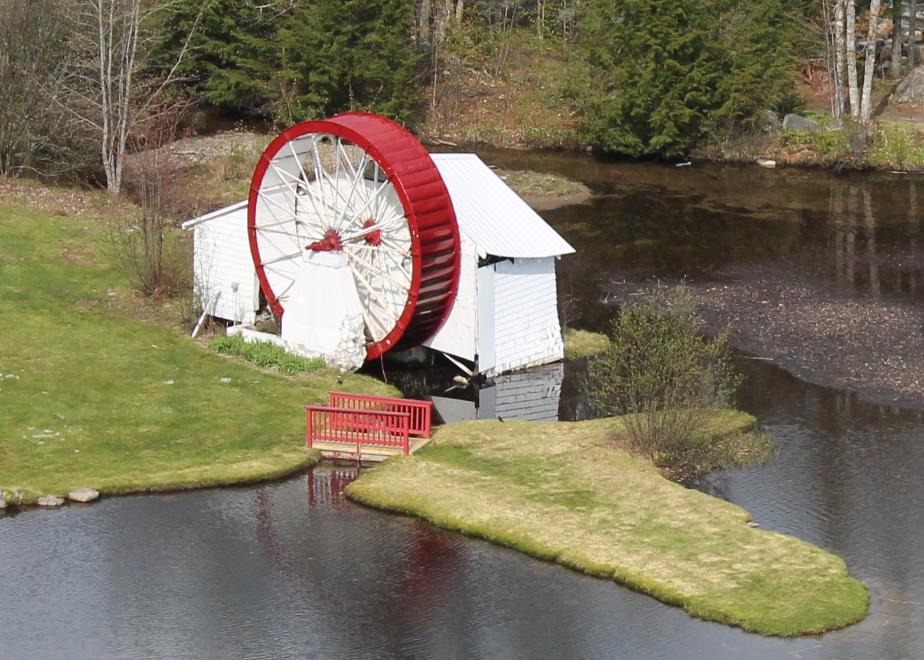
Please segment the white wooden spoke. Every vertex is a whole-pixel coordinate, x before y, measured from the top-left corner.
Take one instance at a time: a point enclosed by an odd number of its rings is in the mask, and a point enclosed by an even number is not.
[[[347,228],[344,224],[355,220],[362,211],[351,211],[357,188],[363,179],[362,170],[367,156],[364,152],[360,162],[360,166],[352,175],[352,181],[349,193],[346,198],[343,211],[335,223],[335,227],[340,231]]]
[[[282,300],[287,299],[288,293],[295,283],[293,278],[285,287],[280,293],[277,297],[278,300]]]
[[[290,140],[287,144],[292,155],[299,167],[300,173],[304,184],[304,188],[307,195],[316,214],[320,218],[324,218],[317,206],[315,197],[307,174],[304,168],[302,161],[295,150],[292,142]]]
[[[317,146],[317,136],[312,134],[312,139],[313,147],[312,152],[316,178],[321,196],[322,207],[327,207],[327,203],[324,194],[324,188],[323,179],[324,169],[321,164]]]
[[[282,236],[291,241],[296,250],[301,248],[301,241],[290,231],[286,231],[282,229],[266,229],[259,226],[256,230],[258,236],[264,236],[269,243],[279,251],[284,251],[279,245],[270,238],[270,235]]]
[[[297,187],[301,182],[299,176],[293,174],[275,164],[275,159],[269,163],[271,168],[279,177],[282,184],[283,182],[293,195],[297,193]]]
[[[391,315],[388,320],[392,327],[398,318],[393,304],[390,304],[382,298],[383,292],[379,291],[366,277],[358,273],[357,279],[369,293],[374,303],[383,311]]]
[[[294,253],[280,256],[261,263],[261,265],[265,267],[279,262],[288,260],[293,259],[302,255],[302,250]]]
[[[281,213],[285,214],[286,220],[282,220],[281,222],[289,222],[293,216],[294,218],[294,209],[285,206],[277,201],[270,195],[266,194],[262,191],[258,191],[258,194],[261,199],[279,210]],[[279,221],[279,216],[277,216],[273,213],[275,220]]]
[[[278,253],[285,253],[287,250],[281,247],[278,243],[273,240],[272,236],[273,234],[282,235],[294,244],[295,249],[299,249],[302,247],[296,236],[290,232],[278,231],[277,230],[263,231],[259,226],[256,229],[257,234],[270,244]]]
[[[406,283],[401,283],[394,279],[388,274],[371,262],[359,256],[359,251],[349,249],[346,251],[352,262],[356,262],[361,268],[367,270],[406,294],[409,292],[410,278],[408,277]],[[354,265],[354,271],[358,270]]]
[[[368,293],[370,299],[375,305],[368,304],[364,305],[363,314],[370,334],[375,341],[380,341],[395,327],[400,311],[395,304],[390,304],[383,300],[379,292],[367,279],[358,273],[354,273],[357,280]],[[374,320],[382,334],[377,334],[369,320]],[[375,311],[376,307],[384,313],[384,321]]]

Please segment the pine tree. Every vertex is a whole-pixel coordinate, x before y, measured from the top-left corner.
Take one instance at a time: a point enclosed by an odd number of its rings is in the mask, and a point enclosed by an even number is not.
[[[411,37],[415,21],[415,6],[411,0],[383,0],[373,3],[363,0],[314,0],[300,9],[280,34],[285,75],[295,90],[293,103],[289,110],[292,120],[325,115],[350,109],[368,109],[399,119],[407,119],[418,102],[418,57],[413,48]]]
[[[588,101],[584,110],[585,137],[605,150],[635,157],[656,155],[676,158],[685,154],[703,135],[722,122],[746,122],[763,109],[791,108],[795,100],[792,92],[795,73],[793,43],[795,30],[789,12],[791,0],[591,0],[583,26],[585,53],[594,73],[597,91]]]
[[[230,113],[271,115],[278,91],[279,52],[274,40],[276,32],[287,17],[286,12],[272,11],[250,0],[213,0],[203,8],[202,0],[183,0],[166,22],[161,49],[169,61],[173,49],[179,47],[194,22],[198,20],[191,44],[191,52],[184,62],[181,72],[187,86],[192,87],[210,104]]]

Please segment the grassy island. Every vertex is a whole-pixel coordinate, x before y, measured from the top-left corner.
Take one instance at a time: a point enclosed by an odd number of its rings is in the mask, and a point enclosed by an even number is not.
[[[614,446],[613,440],[625,435],[619,418],[552,424],[486,421],[455,424],[439,429],[430,445],[412,457],[392,459],[366,473],[347,488],[348,497],[373,507],[419,516],[441,527],[486,539],[593,575],[608,578],[682,608],[694,616],[733,625],[762,634],[780,636],[811,634],[843,627],[862,619],[869,608],[866,586],[849,576],[843,559],[795,538],[750,527],[748,513],[739,507],[669,481],[650,463]],[[755,424],[752,417],[728,411],[714,415],[708,433],[717,436],[743,432]]]
[[[344,388],[361,392],[394,393],[393,389],[371,378],[346,374],[338,386],[338,373],[323,369],[289,378],[271,370],[257,370],[239,358],[225,357],[185,336],[164,305],[143,321],[125,309],[132,301],[130,284],[112,264],[104,220],[83,213],[69,218],[67,210],[49,211],[0,206],[0,313],[5,320],[0,339],[0,488],[6,500],[28,504],[44,494],[65,495],[69,490],[86,486],[108,494],[189,488],[266,480],[305,468],[318,458],[304,447],[303,404],[325,400],[328,389]]]

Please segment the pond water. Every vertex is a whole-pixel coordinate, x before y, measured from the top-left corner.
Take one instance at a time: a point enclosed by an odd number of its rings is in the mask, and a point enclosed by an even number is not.
[[[643,658],[924,658],[924,447],[924,413],[865,402],[855,394],[805,383],[762,360],[740,354],[737,361],[747,378],[738,405],[756,416],[778,441],[780,457],[766,466],[710,474],[694,486],[745,507],[762,527],[792,534],[844,556],[852,573],[871,587],[870,617],[853,627],[816,638],[772,640],[696,619],[627,589],[409,519],[365,509],[343,500],[342,486],[355,477],[354,469],[321,467],[306,475],[260,487],[107,499],[91,506],[0,516],[0,585],[4,614],[0,657],[281,657],[353,658],[384,657]],[[768,265],[856,295],[921,304],[924,293],[915,198],[924,199],[924,186],[914,179],[726,168],[696,168],[682,172],[660,165],[601,164],[584,157],[487,152],[485,158],[506,167],[528,167],[583,177],[601,196],[591,205],[563,209],[545,214],[583,255],[561,264],[563,288],[571,285],[571,315],[578,325],[601,328],[610,314],[606,286],[615,278],[708,278],[730,265]],[[445,416],[503,415],[507,391],[524,383],[507,379],[474,395],[437,374],[403,385],[446,398]],[[589,414],[579,388],[580,368],[541,370],[535,390],[555,399],[561,418],[580,418]],[[534,409],[554,416],[555,402]]]

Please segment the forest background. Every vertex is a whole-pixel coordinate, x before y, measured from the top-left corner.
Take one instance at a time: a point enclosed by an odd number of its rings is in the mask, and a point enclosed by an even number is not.
[[[126,155],[162,139],[165,122],[189,134],[201,129],[203,110],[213,117],[277,127],[350,109],[366,109],[395,118],[428,139],[531,148],[592,148],[605,155],[678,159],[695,153],[721,159],[744,159],[783,147],[825,149],[837,163],[871,164],[863,155],[877,141],[898,139],[873,123],[898,83],[918,62],[917,6],[902,0],[336,0],[0,0],[0,85],[6,92],[0,104],[0,175],[29,173],[100,181],[113,193],[120,191]],[[795,139],[780,129],[782,116],[809,110],[815,128],[838,130],[838,134]],[[923,148],[917,129],[900,134],[914,148]]]

